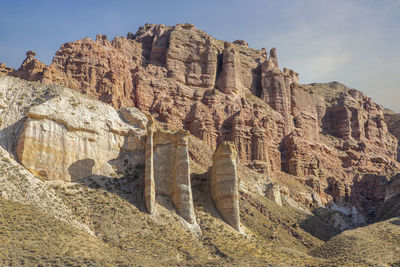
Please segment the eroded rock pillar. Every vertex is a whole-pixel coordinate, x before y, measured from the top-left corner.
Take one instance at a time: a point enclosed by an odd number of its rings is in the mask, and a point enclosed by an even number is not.
[[[217,208],[223,217],[232,227],[238,231],[240,231],[240,215],[239,208],[238,185],[238,180],[236,167],[237,159],[237,154],[233,142],[223,142],[217,149],[213,157],[212,173],[211,188],[212,198]]]
[[[188,147],[188,139],[189,133],[188,131],[180,130],[175,134],[176,140],[176,151],[174,185],[173,201],[177,209],[179,214],[187,221],[191,224],[195,222],[195,216],[192,195],[190,177],[190,167]]]
[[[240,65],[238,54],[239,53],[236,47],[232,44],[225,42],[225,48],[223,52],[222,70],[218,82],[218,87],[220,91],[226,94],[235,94],[239,93],[242,89],[242,79],[241,74],[239,69]]]
[[[154,212],[155,204],[155,186],[154,177],[153,144],[153,136],[155,128],[154,123],[154,118],[150,115],[146,117],[148,117],[147,130],[146,144],[145,165],[145,201],[147,210],[150,214]]]
[[[278,62],[276,54],[276,50],[273,48],[270,52],[270,59],[264,61],[261,65],[261,83],[262,87],[261,98],[263,100],[271,106],[275,110],[281,114],[284,122],[283,127],[284,128],[280,130],[280,134],[284,136],[290,133],[293,124],[291,116],[291,105],[290,82],[292,80],[285,76],[283,72],[278,68]]]

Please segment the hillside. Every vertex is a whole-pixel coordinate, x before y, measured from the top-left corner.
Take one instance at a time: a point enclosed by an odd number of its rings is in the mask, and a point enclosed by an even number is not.
[[[398,153],[399,135],[398,114],[386,110],[360,91],[335,82],[327,83],[299,84],[299,73],[279,66],[276,48],[253,50],[244,41],[226,42],[213,38],[190,23],[172,26],[145,24],[135,33],[109,41],[106,35],[98,35],[95,40],[88,38],[63,44],[48,66],[37,60],[34,52],[28,51],[20,68],[16,70],[0,65],[0,243],[0,258],[2,265],[141,266],[335,266],[339,265],[396,266],[400,264],[397,249],[399,243],[400,187]]]

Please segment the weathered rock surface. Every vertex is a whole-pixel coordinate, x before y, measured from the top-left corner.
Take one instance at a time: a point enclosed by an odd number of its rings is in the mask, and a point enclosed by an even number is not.
[[[9,73],[9,75],[22,78],[23,79],[30,81],[37,81],[42,79],[46,65],[41,62],[35,58],[36,53],[32,51],[28,51],[27,53],[26,51],[26,57],[22,64],[18,70],[15,70]]]
[[[153,213],[155,208],[155,197],[156,195],[154,177],[154,154],[153,150],[154,146],[153,137],[155,129],[155,123],[153,117],[149,116],[148,118],[147,131],[146,141],[145,168],[145,191],[144,195],[145,199],[146,207],[149,213]]]
[[[281,197],[280,190],[279,186],[273,183],[271,183],[267,185],[265,191],[266,197],[276,203],[277,205],[282,206],[282,201]]]
[[[7,75],[13,71],[14,71],[14,69],[9,67],[7,67],[5,63],[0,63],[0,74],[3,75]]]
[[[7,151],[0,147],[0,198],[31,205],[38,208],[46,213],[51,215],[58,219],[68,223],[92,235],[93,233],[88,226],[78,220],[77,216],[73,212],[59,197],[51,186],[38,179],[23,167],[14,159],[10,155]]]
[[[223,141],[234,141],[241,162],[260,172],[279,177],[284,173],[289,173],[301,182],[312,177],[319,180],[319,189],[314,198],[297,197],[307,202],[317,198],[324,205],[338,198],[326,192],[332,178],[339,183],[348,185],[351,191],[356,173],[384,174],[390,176],[396,173],[399,168],[397,160],[397,141],[389,132],[384,120],[383,109],[362,93],[336,83],[324,84],[298,85],[299,74],[291,70],[279,68],[276,49],[270,49],[269,56],[265,49],[259,50],[251,49],[243,42],[227,43],[213,38],[191,24],[180,24],[173,26],[146,24],[134,34],[129,34],[128,38],[118,37],[109,42],[105,35],[98,35],[95,42],[88,38],[64,44],[56,54],[51,65],[44,67],[43,76],[30,74],[42,72],[25,70],[30,79],[46,83],[59,83],[95,97],[118,108],[134,105],[142,111],[151,113],[157,121],[176,129],[185,129],[195,136],[205,141],[213,151]]]
[[[30,109],[17,145],[17,156],[22,165],[30,171],[46,180],[54,180],[75,181],[94,175],[111,177],[116,175],[117,171],[123,172],[122,168],[132,168],[137,164],[143,162],[144,148],[143,137],[146,129],[135,128],[122,121],[117,111],[110,106],[89,97],[83,97],[72,90],[63,90],[60,95]],[[125,161],[125,166],[120,165]]]
[[[181,130],[174,133],[160,130],[154,133],[154,172],[155,188],[156,194],[163,196],[167,196],[171,198],[179,214],[188,222],[192,224],[196,222],[194,210],[190,177],[190,170],[188,146],[188,132]]]
[[[213,163],[211,173],[212,173],[211,184],[211,193],[213,201],[224,219],[236,230],[240,232],[239,193],[238,189],[239,183],[237,173],[237,159],[238,161],[236,150],[232,142],[223,142],[218,147],[213,157]]]
[[[232,95],[237,95],[238,93],[242,93],[243,89],[242,80],[240,69],[239,52],[235,45],[225,42],[224,45],[224,49],[222,53],[222,63],[221,72],[219,76],[218,85],[219,90],[225,94]]]
[[[398,141],[397,152],[398,161],[400,161],[400,114],[399,114],[387,109],[384,109],[384,113],[385,121],[388,127],[389,132],[396,137]]]
[[[141,165],[146,165],[145,178],[145,198],[147,207],[150,212],[154,211],[156,193],[171,198],[180,215],[187,221],[192,224],[196,222],[194,212],[190,179],[190,171],[188,147],[188,135],[186,131],[171,132],[160,129],[156,131],[154,119],[150,116],[147,117],[136,108],[123,108],[120,113],[110,106],[90,97],[61,86],[40,86],[34,83],[24,82],[16,78],[4,76],[0,78],[0,88],[5,95],[0,101],[4,102],[2,116],[1,145],[12,153],[16,150],[16,155],[19,161],[27,170],[46,181],[52,180],[75,181],[96,177],[103,179],[107,179],[132,176],[135,169]],[[35,98],[21,97],[26,94],[40,95],[40,101],[36,102]],[[20,102],[13,104],[15,95],[20,98]]]
[[[85,38],[81,40],[64,44],[60,50],[56,52],[52,64],[44,69],[43,76],[39,79],[44,83],[55,83],[64,85],[95,97],[118,108],[129,106],[133,104],[132,96],[134,85],[132,77],[136,70],[136,66],[141,65],[141,47],[136,43],[121,37],[116,38],[110,42],[105,35],[97,35],[95,41],[89,38]]]

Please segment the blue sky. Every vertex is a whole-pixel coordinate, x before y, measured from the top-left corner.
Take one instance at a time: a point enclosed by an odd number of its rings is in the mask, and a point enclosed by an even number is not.
[[[67,1],[55,0],[0,0],[0,61],[17,68],[24,58],[27,50],[37,51],[37,58],[47,64],[51,62],[53,55],[63,43],[87,37],[94,38],[97,33],[107,34],[111,39],[116,35],[125,36],[128,31],[136,32],[137,28],[146,23],[162,23],[168,25],[189,22],[218,39],[230,41],[241,39],[246,40],[253,49],[277,47],[280,65],[291,68],[300,73],[300,82],[304,83],[338,81],[363,91],[379,103],[400,113],[400,0],[334,0],[287,0],[265,1],[258,0],[236,1],[210,0],[194,1],[135,1],[71,0]]]

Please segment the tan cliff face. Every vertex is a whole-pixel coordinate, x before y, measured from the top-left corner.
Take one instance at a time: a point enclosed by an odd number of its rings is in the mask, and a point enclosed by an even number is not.
[[[132,127],[120,119],[119,113],[107,104],[101,105],[95,99],[83,98],[66,89],[60,95],[42,104],[32,107],[29,111],[17,144],[16,153],[19,160],[24,167],[45,180],[57,180],[74,181],[83,179],[93,175],[114,176],[122,168],[133,167],[143,161],[143,155],[134,151],[144,151],[144,141],[145,129]],[[123,160],[127,162],[126,166],[118,166]]]
[[[205,142],[214,151],[222,141],[232,141],[235,145],[240,161],[250,167],[277,179],[287,172],[301,181],[317,179],[319,196],[324,204],[340,198],[326,191],[332,178],[350,188],[354,182],[355,173],[394,174],[398,168],[397,157],[397,140],[388,132],[381,107],[358,91],[346,88],[339,89],[340,85],[302,85],[298,84],[299,74],[291,70],[279,68],[276,49],[270,49],[269,56],[265,49],[261,50],[252,49],[240,42],[230,43],[214,39],[191,24],[180,24],[172,26],[146,24],[134,34],[129,34],[128,38],[118,37],[109,42],[105,35],[98,35],[95,41],[88,38],[64,44],[56,54],[51,65],[43,67],[43,74],[38,76],[39,71],[26,71],[33,79],[46,83],[59,83],[95,97],[118,108],[134,105],[142,111],[151,113],[156,120],[176,129],[185,129]]]
[[[213,156],[212,174],[211,183],[211,192],[212,198],[217,208],[223,217],[232,227],[238,231],[240,231],[239,194],[238,190],[239,184],[237,173],[237,154],[233,142],[224,142],[221,143]]]

